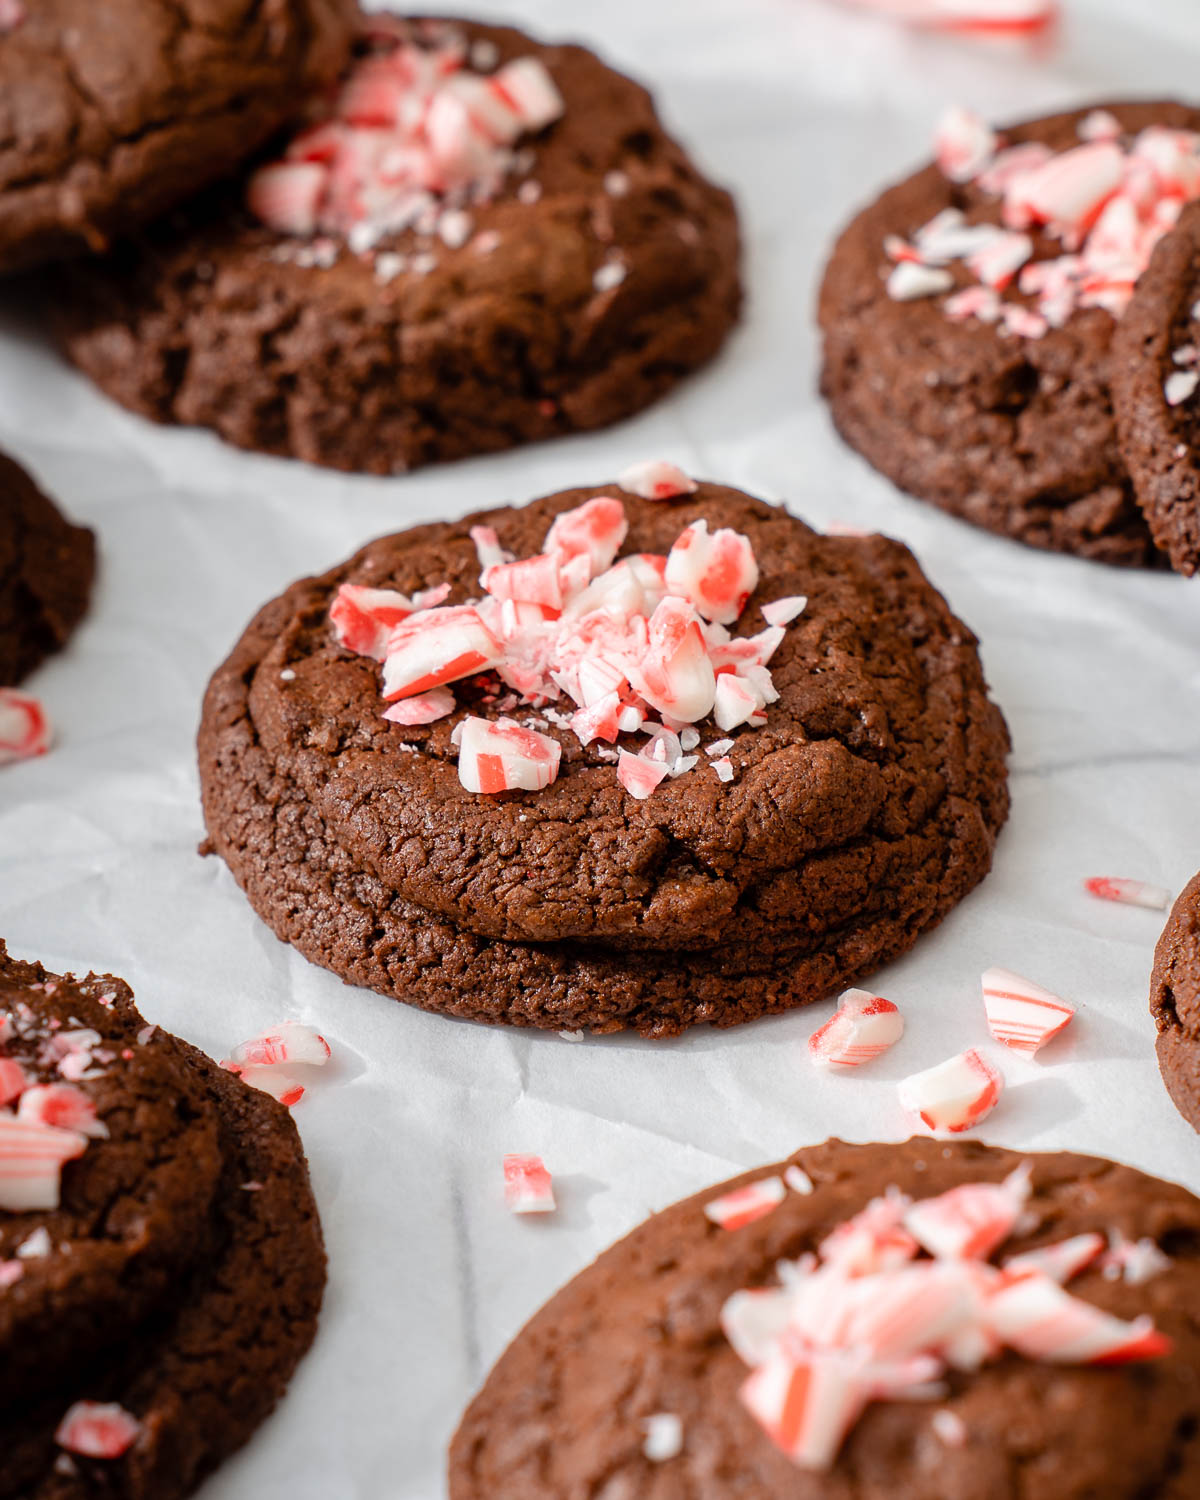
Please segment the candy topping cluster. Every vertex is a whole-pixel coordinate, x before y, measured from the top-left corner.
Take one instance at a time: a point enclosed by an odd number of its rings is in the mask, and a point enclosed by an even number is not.
[[[616,760],[618,780],[631,796],[645,799],[669,776],[685,774],[700,763],[698,722],[711,716],[721,731],[766,724],[766,707],[778,698],[767,664],[807,601],[797,595],[763,605],[766,628],[751,637],[730,634],[760,578],[750,540],[729,528],[710,533],[703,518],[685,527],[667,555],[636,554],[615,560],[628,531],[623,503],[602,495],[556,517],[537,556],[516,560],[503,551],[492,528],[473,527],[484,597],[465,605],[445,606],[446,584],[409,598],[399,592],[342,584],[329,615],[340,645],[380,661],[387,719],[406,725],[428,724],[449,715],[457,704],[448,684],[465,679],[499,680],[500,691],[487,694],[503,716],[490,720],[468,715],[454,728],[460,783],[473,793],[544,789],[557,778],[562,748],[557,740],[506,715],[521,705],[540,709],[545,719],[573,732],[581,744],[613,745],[620,735],[642,733],[648,742],[636,751],[600,749],[603,757]],[[694,491],[695,483],[666,465],[648,465],[622,475],[622,485],[657,499]],[[704,747],[715,775],[724,782],[735,774],[726,754],[733,742],[724,738]],[[563,694],[576,705],[569,717],[550,706]]]
[[[893,1188],[832,1232],[813,1253],[779,1265],[780,1286],[735,1292],[722,1307],[721,1325],[735,1352],[753,1371],[741,1387],[740,1398],[768,1435],[798,1466],[827,1470],[869,1402],[940,1398],[946,1394],[940,1378],[949,1370],[973,1372],[1008,1349],[1031,1360],[1063,1364],[1113,1365],[1163,1357],[1171,1345],[1146,1316],[1129,1323],[1065,1291],[1065,1283],[1095,1261],[1110,1275],[1140,1283],[1170,1263],[1152,1241],[1132,1246],[1116,1235],[1106,1256],[1104,1237],[1091,1233],[1014,1256],[997,1268],[990,1259],[1021,1225],[1031,1189],[1028,1163],[999,1183],[969,1183],[917,1202]],[[734,1196],[758,1196],[770,1205],[739,1220],[746,1224],[784,1199],[783,1179],[769,1177],[705,1206],[708,1216]],[[956,1425],[952,1441],[966,1440]]]
[[[1002,225],[971,222],[960,208],[944,209],[907,241],[894,234],[885,238],[884,251],[893,264],[887,291],[895,301],[952,293],[956,280],[948,265],[959,261],[969,272],[973,282],[945,299],[944,312],[953,321],[975,320],[998,325],[1010,335],[1035,339],[1065,324],[1078,309],[1105,308],[1116,318],[1122,314],[1157,242],[1174,226],[1185,203],[1200,196],[1200,133],[1152,125],[1129,139],[1114,115],[1098,109],[1080,120],[1079,144],[1058,153],[1036,140],[1008,147],[982,119],[966,110],[952,109],[943,119],[936,134],[935,155],[944,174],[957,184],[970,184],[1002,200]],[[1034,234],[1059,242],[1061,255],[1035,259]],[[1029,301],[1006,300],[1002,294],[1013,287]]]
[[[9,688],[0,688],[0,766],[45,754],[50,745],[51,737],[49,722],[40,702],[36,698]]]

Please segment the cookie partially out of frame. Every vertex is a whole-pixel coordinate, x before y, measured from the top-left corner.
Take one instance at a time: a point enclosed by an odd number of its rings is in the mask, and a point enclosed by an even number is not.
[[[487,201],[468,201],[459,237],[410,229],[385,235],[359,254],[342,238],[278,234],[246,213],[244,183],[211,196],[126,246],[107,262],[75,266],[56,294],[55,313],[67,355],[109,395],[133,410],[160,422],[208,426],[235,445],[347,470],[384,474],[615,422],[650,403],[715,354],[735,321],[740,299],[737,221],[730,195],[710,184],[664,131],[647,91],[579,46],[541,45],[516,30],[466,22],[414,32],[418,42],[451,35],[489,66],[531,57],[545,65],[566,106],[560,119],[517,143],[524,159]]]
[[[810,602],[770,661],[778,699],[763,728],[731,731],[733,782],[718,781],[708,759],[639,802],[621,787],[608,745],[583,745],[560,721],[532,711],[519,716],[562,745],[558,779],[544,791],[478,795],[460,785],[454,731],[465,715],[496,717],[480,690],[459,684],[459,708],[434,724],[407,728],[383,720],[378,665],[339,646],[327,615],[343,582],[414,592],[446,581],[451,605],[478,596],[479,563],[469,528],[486,524],[518,558],[538,552],[554,516],[614,489],[589,488],[380,539],[323,577],[301,581],[260,611],[208,688],[198,744],[208,836],[264,920],[283,938],[345,979],[446,1014],[516,1025],[671,1034],[702,1020],[727,1025],[821,998],[904,951],[984,877],[1007,807],[1005,723],[988,697],[974,641],[900,544],[880,537],[822,537],[785,511],[713,483],[683,499],[653,502],[622,494],[629,531],[621,553],[665,553],[691,521],[738,530],[752,541],[762,576],[736,627],[746,636],[763,628],[762,603],[805,593]],[[726,738],[709,720],[697,726],[703,743]],[[619,742],[631,750],[646,742],[634,733]]]
[[[1179,895],[1157,946],[1151,980],[1150,1005],[1158,1029],[1157,1054],[1164,1083],[1181,1114],[1200,1131],[1200,874]]]
[[[971,224],[1000,224],[1002,200],[972,184],[955,184],[934,163],[886,191],[845,229],[831,254],[821,291],[819,317],[825,347],[821,381],[835,424],[846,441],[901,488],[981,527],[1036,546],[1118,565],[1163,564],[1118,444],[1110,381],[1116,320],[1104,307],[1082,308],[1038,339],[1002,333],[1000,325],[971,318],[955,323],[944,313],[945,295],[895,301],[887,292],[886,236],[909,237],[945,209],[961,209]],[[1200,111],[1174,102],[1152,101],[1103,105],[1129,136],[1151,125],[1200,130]],[[1079,125],[1094,111],[1082,109],[1018,124],[1002,133],[1010,147],[1038,141],[1058,152],[1080,145]],[[1063,255],[1062,242],[1034,232],[1034,259],[1051,260]],[[956,261],[951,292],[977,284]],[[1034,299],[1009,290],[1004,299],[1030,308]]]
[[[0,1495],[5,1500],[181,1500],[251,1435],[275,1405],[314,1335],[325,1277],[324,1251],[302,1148],[287,1110],[174,1037],[142,1022],[127,985],[111,976],[64,977],[10,958],[0,942],[0,1051],[7,1094],[14,1065],[24,1071],[24,1087],[8,1104],[18,1116],[86,1130],[81,1151],[63,1164],[57,1208],[0,1209],[0,1391],[2,1395]],[[77,1434],[90,1409],[79,1402],[118,1407],[126,1447],[109,1457],[95,1456]],[[7,1135],[0,1192],[8,1193],[14,1165]],[[67,1093],[43,1105],[47,1087]]]
[[[648,1500],[877,1500],[1005,1500],[1042,1493],[1069,1500],[1185,1500],[1200,1490],[1200,1337],[1192,1313],[1200,1293],[1200,1203],[1184,1189],[1101,1159],[1063,1153],[1026,1157],[973,1142],[945,1145],[917,1139],[904,1144],[846,1145],[834,1140],[791,1157],[813,1183],[810,1196],[790,1191],[777,1209],[745,1227],[725,1229],[707,1219],[703,1208],[717,1195],[780,1171],[785,1164],[752,1172],[658,1212],[568,1284],[518,1334],[468,1408],[449,1451],[449,1500],[560,1500],[565,1495],[631,1497]],[[1028,1159],[1033,1166],[1029,1214],[1003,1248],[1003,1257],[1084,1234],[1118,1231],[1128,1240],[1152,1239],[1169,1257],[1169,1264],[1140,1286],[1107,1277],[1097,1263],[1070,1281],[1070,1293],[1127,1321],[1147,1314],[1174,1345],[1165,1358],[1108,1368],[1042,1363],[1007,1354],[972,1373],[948,1371],[942,1396],[868,1404],[827,1473],[798,1467],[770,1441],[737,1397],[748,1371],[722,1333],[719,1310],[733,1292],[777,1284],[777,1266],[816,1249],[829,1233],[893,1187],[920,1200],[966,1184],[999,1182]],[[677,1442],[655,1460],[645,1452],[649,1418],[678,1419]]]
[[[1186,208],[1176,228],[1158,245],[1148,270],[1143,274],[1114,339],[1112,366],[1113,393],[1122,454],[1137,497],[1156,541],[1178,571],[1191,576],[1200,566],[1200,204]]]
[[[0,273],[85,250],[103,250],[116,234],[127,233],[235,168],[296,112],[298,97],[335,79],[348,54],[355,15],[349,0],[196,0],[186,5],[158,0],[7,0],[0,18]]]
[[[0,687],[15,685],[65,643],[86,610],[95,571],[95,537],[90,530],[70,524],[18,463],[0,453]]]

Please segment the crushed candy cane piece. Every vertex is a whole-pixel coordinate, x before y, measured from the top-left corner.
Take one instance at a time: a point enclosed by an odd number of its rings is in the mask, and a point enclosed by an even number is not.
[[[459,781],[470,792],[492,794],[517,789],[537,791],[551,784],[557,777],[562,748],[556,740],[503,717],[495,722],[469,716],[462,721],[458,765]]]
[[[712,1222],[727,1230],[738,1229],[756,1221],[775,1210],[786,1196],[786,1187],[781,1177],[774,1176],[757,1180],[710,1201],[704,1205],[705,1216]]]
[[[24,1121],[53,1126],[95,1139],[106,1139],[109,1135],[109,1128],[98,1118],[94,1102],[81,1088],[68,1082],[31,1086],[21,1096],[17,1105],[17,1118]]]
[[[1096,109],[1089,112],[1080,122],[1077,128],[1077,133],[1082,141],[1115,140],[1121,136],[1122,128],[1119,121],[1108,110]]]
[[[730,783],[734,778],[734,768],[728,756],[717,758],[710,764],[719,781],[726,784]]]
[[[646,1434],[642,1448],[643,1455],[650,1461],[657,1463],[666,1462],[678,1456],[683,1450],[683,1427],[680,1417],[671,1413],[655,1413],[644,1419]]]
[[[70,1452],[93,1459],[117,1459],[129,1450],[141,1435],[142,1424],[118,1403],[101,1403],[85,1400],[74,1403],[64,1415],[55,1432],[56,1443]]]
[[[815,1191],[815,1185],[809,1174],[793,1162],[785,1168],[783,1175],[784,1182],[792,1190],[803,1196],[809,1196]]]
[[[59,1205],[61,1168],[65,1163],[82,1155],[88,1144],[87,1137],[77,1132],[0,1112],[0,1208],[13,1212],[56,1209]]]
[[[666,461],[647,461],[629,466],[618,477],[617,482],[621,489],[649,500],[662,500],[693,493],[698,489],[697,482],[691,478],[679,467]]]
[[[1193,370],[1176,370],[1167,376],[1163,386],[1164,398],[1169,406],[1177,406],[1188,400],[1195,392],[1200,382],[1200,374]]]
[[[868,1403],[869,1393],[861,1372],[861,1361],[839,1351],[820,1350],[793,1358],[783,1353],[774,1354],[750,1375],[739,1390],[739,1398],[778,1448],[802,1468],[829,1469],[846,1436]]]
[[[989,1031],[996,1041],[1032,1056],[1069,1025],[1075,1014],[1074,1007],[1057,995],[1008,970],[994,967],[987,970],[982,977],[982,994]]]
[[[16,1247],[16,1256],[24,1260],[46,1258],[52,1253],[52,1244],[48,1231],[45,1226],[40,1226]]]
[[[1027,1166],[1014,1172],[1000,1184],[982,1183],[963,1184],[936,1197],[920,1200],[911,1206],[903,1218],[904,1226],[922,1248],[936,1258],[959,1259],[986,1259],[1013,1234],[1030,1194],[1030,1170]]]
[[[1085,889],[1092,895],[1104,900],[1156,910],[1165,910],[1171,905],[1171,893],[1167,889],[1138,880],[1113,877],[1091,877],[1084,881]]]
[[[959,1133],[972,1129],[996,1107],[1003,1089],[1003,1076],[975,1048],[969,1050],[939,1065],[903,1080],[898,1089],[901,1105],[910,1116],[932,1133]]]
[[[1170,1341],[1153,1327],[1152,1319],[1144,1316],[1128,1323],[1068,1293],[1050,1276],[1033,1270],[1013,1277],[986,1300],[985,1315],[989,1327],[1007,1346],[1030,1358],[1056,1363],[1110,1365],[1162,1357],[1170,1351]]]
[[[305,1087],[274,1064],[244,1064],[231,1060],[223,1060],[219,1065],[239,1077],[248,1086],[268,1094],[289,1109],[299,1102],[306,1092]]]
[[[25,1268],[21,1260],[9,1259],[0,1261],[0,1290],[6,1290],[21,1280],[25,1274]]]
[[[817,1067],[843,1066],[857,1067],[873,1060],[899,1041],[904,1031],[903,1017],[894,1003],[864,990],[849,989],[840,996],[837,1013],[808,1038],[809,1059]]]
[[[991,162],[998,144],[997,135],[978,114],[958,106],[953,106],[945,111],[938,123],[934,137],[934,154],[939,167],[951,181],[962,183],[970,182]]]
[[[903,260],[894,267],[887,280],[887,294],[893,301],[912,301],[936,296],[953,289],[954,277],[949,271]]]
[[[885,1196],[871,1200],[865,1208],[831,1232],[819,1246],[820,1259],[838,1266],[847,1276],[870,1274],[904,1265],[917,1254],[917,1243],[904,1227],[904,1218],[912,1202],[906,1195],[891,1189]]]
[[[275,1028],[237,1046],[232,1053],[232,1060],[243,1065],[269,1066],[303,1064],[322,1066],[332,1057],[331,1049],[325,1038],[312,1027],[293,1021],[285,1021]]]
[[[456,702],[453,692],[442,685],[423,694],[401,699],[391,705],[382,713],[385,719],[408,727],[433,723],[453,712]]]
[[[968,1439],[968,1430],[964,1421],[958,1414],[948,1409],[940,1409],[931,1415],[930,1426],[934,1433],[946,1447],[963,1447]]]
[[[706,520],[700,519],[686,528],[673,545],[667,559],[665,581],[668,589],[691,602],[706,620],[728,625],[737,620],[757,585],[759,572],[751,544],[744,535],[727,528],[709,534]]]
[[[383,697],[390,700],[422,694],[434,688],[496,667],[503,660],[504,650],[475,607],[465,606],[454,608],[437,608],[414,612],[389,634],[383,664]]]
[[[1108,1280],[1122,1280],[1128,1284],[1140,1286],[1170,1267],[1171,1260],[1150,1237],[1143,1237],[1136,1241],[1129,1241],[1117,1230],[1111,1230],[1108,1247],[1101,1258],[1101,1269]]]
[[[790,623],[806,609],[808,601],[806,596],[789,596],[763,604],[760,609],[769,626],[783,627]]]
[[[7,1105],[20,1096],[30,1085],[24,1070],[16,1060],[6,1057],[0,1057],[0,1106]]]
[[[555,1211],[556,1205],[551,1175],[538,1155],[509,1154],[503,1158],[504,1191],[506,1203],[511,1212],[518,1214],[545,1213]]]
[[[1024,1252],[1005,1260],[1004,1270],[1018,1272],[1032,1270],[1046,1274],[1063,1286],[1097,1259],[1105,1249],[1105,1238],[1098,1233],[1088,1232],[1059,1242]]]
[[[48,751],[51,741],[51,733],[49,721],[41,704],[36,698],[9,688],[0,687],[0,765],[40,756]]]

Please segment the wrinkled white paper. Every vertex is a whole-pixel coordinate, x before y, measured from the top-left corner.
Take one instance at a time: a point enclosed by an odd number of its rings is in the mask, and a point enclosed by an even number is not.
[[[331,1277],[320,1335],[278,1413],[204,1491],[205,1500],[439,1500],[444,1450],[460,1411],[500,1349],[550,1292],[651,1211],[724,1176],[834,1134],[858,1140],[903,1137],[895,1081],[976,1042],[1002,1063],[1010,1087],[984,1134],[1014,1147],[1095,1149],[1200,1188],[1200,1143],[1167,1101],[1154,1063],[1146,984],[1160,916],[1085,897],[1085,875],[1133,875],[1177,890],[1200,864],[1200,582],[1122,572],[1018,548],[901,496],[839,443],[815,394],[814,288],[835,226],[879,187],[922,159],[942,105],[963,100],[998,119],[1113,95],[1195,94],[1200,62],[1193,0],[1075,0],[1059,48],[1045,55],[914,34],[830,0],[480,0],[477,10],[592,43],[618,64],[653,79],[664,115],[714,176],[736,188],[745,223],[746,320],[719,363],[651,412],[613,431],[386,481],[347,477],[238,453],[205,434],[158,429],[117,410],[60,363],[25,309],[7,308],[0,326],[0,445],[29,464],[70,513],[99,531],[102,570],[92,614],[68,651],[33,678],[61,732],[51,756],[0,771],[0,930],[17,956],[126,976],[146,1016],[218,1055],[285,1016],[317,1024],[337,1058],[296,1109],[326,1227]],[[195,855],[201,833],[192,739],[205,680],[258,605],[299,575],[331,565],[372,536],[415,522],[606,478],[647,456],[786,502],[817,525],[837,520],[902,536],[981,639],[989,677],[1013,729],[1013,813],[989,880],[911,954],[876,979],[909,1019],[904,1041],[859,1078],[816,1073],[803,1044],[831,1007],[657,1045],[622,1036],[579,1042],[453,1023],[344,986],[279,943],[254,916],[222,864]],[[994,963],[1022,972],[1079,1003],[1078,1021],[1037,1063],[988,1045],[978,975]],[[539,1152],[553,1171],[561,1209],[548,1219],[513,1219],[502,1205],[500,1156]]]

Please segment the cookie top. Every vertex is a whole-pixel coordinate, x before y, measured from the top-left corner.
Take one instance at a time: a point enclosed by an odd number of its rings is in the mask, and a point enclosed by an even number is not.
[[[854,1422],[828,1470],[801,1467],[776,1446],[738,1398],[749,1371],[722,1331],[721,1308],[735,1292],[779,1286],[779,1264],[817,1250],[829,1234],[893,1188],[921,1200],[966,1184],[999,1183],[1021,1167],[1022,1156],[972,1143],[849,1146],[834,1140],[791,1157],[813,1185],[809,1195],[790,1190],[773,1212],[739,1228],[719,1228],[703,1211],[716,1196],[779,1171],[768,1167],[696,1196],[652,1217],[559,1292],[514,1340],[469,1408],[450,1448],[450,1500],[479,1500],[500,1494],[547,1500],[567,1493],[673,1497],[732,1493],[749,1500],[863,1500],[887,1493],[911,1500],[1011,1500],[1015,1473],[1067,1500],[1134,1500],[1149,1493],[1185,1496],[1199,1484],[1200,1337],[1188,1312],[1200,1292],[1200,1203],[1184,1190],[1100,1159],[1064,1154],[1034,1156],[1027,1215],[994,1259],[1096,1232],[1156,1243],[1143,1270],[1111,1279],[1096,1260],[1068,1282],[1072,1296],[1127,1321],[1146,1316],[1174,1345],[1166,1357],[1112,1367],[1054,1364],[1005,1352],[970,1372],[951,1368],[935,1378],[945,1386],[924,1399],[874,1400]],[[674,1432],[655,1460],[646,1454],[650,1418],[665,1416]]]
[[[64,977],[10,958],[0,941],[0,1342],[0,1386],[7,1414],[0,1424],[6,1455],[0,1495],[70,1500],[100,1492],[167,1500],[187,1494],[215,1462],[240,1443],[275,1401],[313,1332],[324,1276],[323,1252],[302,1152],[288,1112],[155,1026],[145,1024],[125,983],[109,976]],[[118,1404],[130,1443],[102,1460],[76,1444],[63,1418],[80,1401]],[[253,1359],[263,1386],[225,1425],[210,1402],[245,1358],[257,1321],[263,1336]],[[269,1290],[288,1311],[253,1311]]]
[[[478,935],[517,940],[603,942],[630,949],[706,949],[731,962],[766,936],[836,928],[879,897],[861,888],[864,865],[949,838],[946,813],[996,826],[1003,819],[1005,727],[986,691],[974,638],[929,585],[906,548],[885,538],[822,537],[783,510],[722,486],[702,483],[692,495],[653,503],[613,486],[585,488],[376,540],[331,573],[295,584],[257,620],[248,707],[259,740],[279,775],[293,780],[348,854],[400,895]],[[691,523],[731,529],[748,539],[758,563],[758,583],[733,628],[737,640],[767,628],[763,605],[804,594],[809,601],[769,660],[774,691],[763,726],[721,730],[710,716],[697,723],[696,763],[640,800],[624,788],[617,754],[646,748],[644,732],[582,744],[567,722],[570,698],[538,710],[485,677],[456,683],[454,711],[424,726],[387,722],[378,663],[339,644],[329,613],[343,583],[413,593],[447,584],[447,606],[480,598],[480,561],[471,530],[493,527],[500,546],[519,559],[540,553],[554,518],[603,496],[618,497],[629,527],[619,555],[666,554]],[[464,719],[511,717],[558,746],[558,777],[540,791],[471,792],[461,783],[459,742]],[[723,782],[705,748],[715,744],[733,777]],[[205,709],[206,722],[222,714],[218,694]]]
[[[1163,1079],[1173,1100],[1184,1117],[1200,1131],[1200,874],[1183,889],[1174,905],[1156,949],[1150,989],[1151,1010],[1158,1028],[1157,1053]]]
[[[45,658],[62,647],[87,608],[95,567],[95,543],[92,531],[71,525],[17,463],[0,453],[0,686],[16,685]]]
[[[1121,322],[1113,345],[1112,386],[1122,455],[1155,540],[1177,570],[1191,576],[1200,564],[1200,345],[1200,204],[1186,208],[1176,228],[1159,244]]]
[[[10,271],[84,249],[103,250],[110,236],[142,224],[235,167],[296,112],[298,99],[336,77],[347,56],[358,8],[347,0],[278,0],[248,9],[243,0],[194,0],[185,7],[165,0],[19,0],[7,6],[0,27],[0,271]]]
[[[1118,450],[1109,379],[1114,314],[1129,297],[1128,257],[1090,290],[1075,282],[1063,298],[1062,259],[1075,240],[1021,220],[1004,198],[1031,150],[1062,153],[1086,146],[1125,151],[1147,127],[1200,130],[1200,111],[1170,101],[1144,101],[1076,110],[1006,127],[996,155],[981,154],[979,175],[955,182],[936,162],[887,191],[844,230],[830,258],[821,291],[819,317],[826,347],[822,385],[842,434],[900,486],[975,523],[1025,542],[1113,563],[1144,564],[1159,560]],[[933,256],[928,266],[902,263],[919,248],[919,233],[948,210],[964,219],[948,229],[1006,228],[1011,238],[991,251],[1002,262],[1022,233],[1031,241],[1025,263],[983,263],[981,274],[960,257]],[[1099,120],[1118,134],[1105,142],[1095,136]]]

